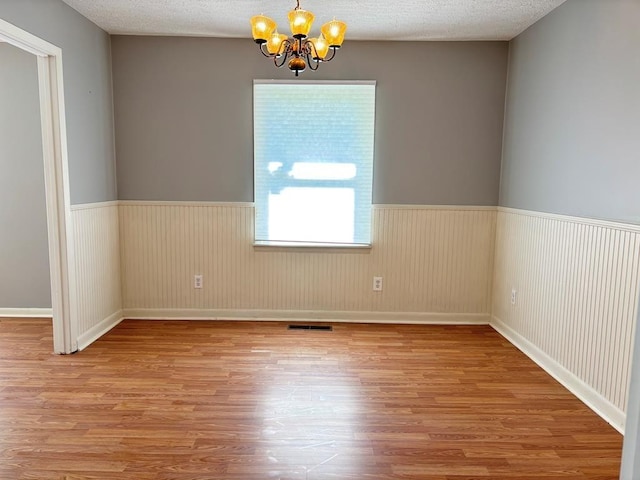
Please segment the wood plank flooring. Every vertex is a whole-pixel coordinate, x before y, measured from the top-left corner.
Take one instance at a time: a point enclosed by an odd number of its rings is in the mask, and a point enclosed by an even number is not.
[[[52,355],[51,324],[43,320],[4,319],[0,321],[0,480],[51,479],[221,480],[256,479],[294,480],[473,479],[618,479],[622,437],[490,327],[335,324],[333,332],[288,330],[283,322],[216,322],[126,321],[81,353],[65,356]]]

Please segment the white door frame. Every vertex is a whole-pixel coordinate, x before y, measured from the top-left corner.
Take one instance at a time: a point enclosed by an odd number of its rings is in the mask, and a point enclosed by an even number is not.
[[[74,256],[69,189],[68,160],[62,64],[62,49],[47,42],[5,21],[0,18],[0,39],[37,56],[40,108],[44,163],[48,240],[53,320],[53,345],[55,353],[64,354],[77,351],[78,330],[75,312],[75,281],[73,264]]]

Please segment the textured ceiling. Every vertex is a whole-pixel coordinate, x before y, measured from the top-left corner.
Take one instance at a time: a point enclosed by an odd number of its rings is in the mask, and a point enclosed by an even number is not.
[[[373,0],[301,0],[301,7],[316,14],[315,27],[311,33],[317,32],[319,25],[335,17],[348,23],[347,40],[510,40],[566,0],[406,0],[402,2]],[[295,0],[63,0],[69,5],[111,34],[207,36],[216,37],[250,37],[250,16],[261,13],[271,17],[279,24],[281,33],[289,33],[285,14],[295,6]]]

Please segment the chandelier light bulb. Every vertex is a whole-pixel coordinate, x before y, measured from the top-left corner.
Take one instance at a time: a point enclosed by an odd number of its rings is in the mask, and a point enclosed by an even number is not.
[[[309,33],[311,29],[313,21],[315,17],[313,13],[300,9],[291,10],[288,15],[291,31],[294,38],[305,38]]]
[[[276,23],[270,18],[263,15],[257,15],[251,18],[252,32],[253,37],[255,42],[261,44],[266,42],[267,40],[276,29],[277,27]]]
[[[340,47],[343,42],[347,27],[345,23],[334,19],[334,20],[328,22],[322,26],[321,31],[324,36],[330,47]]]
[[[287,36],[283,34],[279,34],[276,30],[269,38],[267,42],[267,49],[270,55],[275,55],[279,56],[282,52],[280,51],[282,43],[287,39]]]
[[[314,50],[312,53],[312,57],[316,60],[320,59],[321,60],[325,58],[327,54],[329,49],[329,45],[326,41],[322,35],[316,38],[311,38],[310,41],[314,46]]]

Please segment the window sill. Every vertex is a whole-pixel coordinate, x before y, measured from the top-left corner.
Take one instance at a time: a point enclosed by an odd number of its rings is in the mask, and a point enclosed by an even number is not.
[[[256,241],[253,245],[255,249],[262,250],[282,250],[289,251],[293,250],[310,251],[334,251],[339,250],[359,252],[369,252],[372,248],[372,244],[352,244],[332,243],[310,242],[293,242],[271,241]]]

